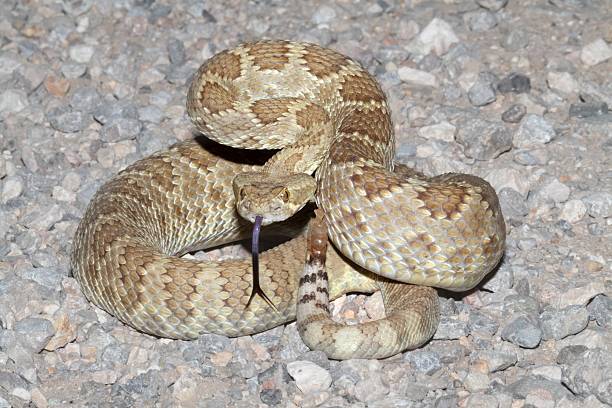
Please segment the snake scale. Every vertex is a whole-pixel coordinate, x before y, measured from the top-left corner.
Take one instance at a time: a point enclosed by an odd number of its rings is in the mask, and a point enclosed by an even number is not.
[[[474,287],[498,263],[504,251],[505,226],[495,190],[483,179],[463,174],[447,174],[430,178],[394,162],[394,137],[386,98],[375,79],[357,63],[334,51],[312,44],[283,41],[258,41],[221,52],[202,64],[188,90],[187,111],[194,125],[211,140],[182,142],[131,165],[103,185],[92,199],[76,232],[72,257],[72,270],[88,300],[136,329],[156,336],[191,340],[206,332],[234,336],[254,334],[297,318],[301,336],[310,347],[323,350],[332,358],[384,357],[422,344],[434,334],[438,323],[438,301],[434,286],[460,292]],[[238,215],[233,180],[237,174],[256,171],[279,176],[290,173],[315,174],[316,190],[313,197],[321,212],[311,226],[310,239],[304,233],[260,255],[260,284],[276,307],[276,312],[259,297],[246,307],[252,287],[251,260],[201,261],[179,257],[188,252],[246,238],[252,224]],[[350,291],[369,292],[382,290],[387,318],[354,327],[334,323],[329,317],[327,301]],[[243,162],[243,149],[280,149],[264,163]],[[293,198],[284,188],[271,192],[285,203]],[[285,222],[267,228],[299,230],[300,226]],[[327,235],[333,245],[325,253]]]

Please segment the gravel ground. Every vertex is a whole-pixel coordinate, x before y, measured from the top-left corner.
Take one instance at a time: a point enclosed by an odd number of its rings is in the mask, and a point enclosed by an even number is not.
[[[2,0],[0,11],[0,407],[102,406],[295,407],[598,407],[612,405],[612,231],[612,113],[612,7],[609,0],[343,1],[336,2],[259,0],[218,2],[137,0],[27,1]],[[294,323],[255,336],[232,339],[208,334],[191,343],[141,335],[86,302],[68,267],[73,234],[87,203],[100,184],[131,162],[194,134],[184,109],[187,80],[204,59],[241,41],[265,37],[307,40],[337,49],[362,62],[378,78],[389,97],[398,138],[397,158],[431,175],[455,170],[479,175],[490,181],[499,193],[509,230],[506,257],[497,272],[475,290],[463,295],[442,294],[442,320],[435,338],[421,349],[380,361],[329,361],[322,353],[309,351],[300,340]],[[351,322],[380,315],[380,297],[351,296],[337,300],[334,313]]]

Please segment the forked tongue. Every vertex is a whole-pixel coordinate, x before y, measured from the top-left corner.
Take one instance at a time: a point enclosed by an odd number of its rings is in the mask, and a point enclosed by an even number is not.
[[[263,291],[260,285],[259,278],[259,237],[263,220],[263,216],[257,215],[254,222],[252,236],[252,269],[253,273],[252,286],[252,292],[245,308],[248,308],[255,295],[261,296],[271,308],[277,311],[276,307]]]

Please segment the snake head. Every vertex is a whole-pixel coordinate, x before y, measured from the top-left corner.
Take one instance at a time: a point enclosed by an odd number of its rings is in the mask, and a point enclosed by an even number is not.
[[[263,216],[263,226],[288,219],[304,207],[309,201],[313,201],[316,188],[316,183],[313,177],[304,173],[293,173],[285,175],[279,175],[263,172],[247,172],[236,175],[233,181],[233,187],[237,210],[241,217],[251,222],[255,221],[256,216]]]

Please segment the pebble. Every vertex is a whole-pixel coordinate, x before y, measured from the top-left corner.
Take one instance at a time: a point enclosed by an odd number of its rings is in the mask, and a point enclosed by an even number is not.
[[[438,87],[438,82],[436,78],[433,74],[423,71],[403,66],[398,69],[398,76],[401,81],[416,85],[431,87]]]
[[[29,104],[26,93],[24,91],[15,89],[7,89],[0,94],[0,115],[13,113],[17,113],[23,111]]]
[[[48,75],[44,81],[44,85],[48,92],[57,97],[63,97],[69,90],[71,85],[70,81],[64,78],[60,78],[53,75]]]
[[[565,202],[562,208],[560,213],[559,218],[566,221],[570,223],[576,223],[583,219],[587,212],[587,209],[585,205],[582,200],[575,199]]]
[[[167,48],[170,61],[172,64],[179,65],[184,63],[186,58],[184,43],[180,40],[177,39],[173,39],[168,42]]]
[[[530,78],[525,75],[517,73],[512,73],[504,78],[498,82],[497,87],[498,91],[502,93],[510,93],[510,92],[518,94],[530,92],[531,88],[531,83]]]
[[[508,368],[515,365],[518,360],[517,354],[513,352],[508,352],[492,350],[480,350],[472,356],[472,362],[480,360],[486,362],[487,367],[489,373],[492,373],[506,370]]]
[[[489,30],[495,27],[498,22],[495,14],[485,10],[470,12],[463,15],[464,21],[472,32],[484,32]]]
[[[496,97],[495,89],[491,80],[492,78],[488,75],[479,75],[479,79],[471,86],[468,92],[468,98],[471,104],[478,107],[485,106],[495,101]]]
[[[95,50],[92,46],[81,44],[70,47],[69,52],[70,58],[76,62],[79,63],[85,64],[89,63],[94,54]]]
[[[317,24],[326,24],[332,22],[336,17],[336,13],[335,9],[327,5],[323,5],[323,6],[316,8],[316,10],[312,16],[313,23]]]
[[[588,44],[583,47],[580,54],[580,58],[583,63],[588,66],[594,66],[603,62],[607,60],[612,57],[612,48],[601,38],[599,38]]]
[[[567,386],[574,394],[585,397],[588,395],[595,395],[601,403],[612,405],[612,389],[610,385],[612,381],[612,358],[610,353],[598,348],[592,349],[582,346],[570,346],[562,349],[557,358],[557,362],[562,365],[563,375],[563,384]]]
[[[422,137],[428,139],[435,139],[442,140],[448,142],[453,142],[455,139],[455,135],[457,130],[455,126],[450,123],[445,121],[437,124],[422,127],[418,130],[418,134]]]
[[[533,114],[527,114],[514,135],[513,140],[514,146],[520,148],[527,148],[538,147],[539,145],[548,143],[556,136],[556,132],[550,123],[546,119],[539,115]]]
[[[299,361],[299,360],[287,364],[287,371],[291,377],[295,380],[296,386],[305,394],[326,390],[331,386],[332,378],[329,372],[316,364],[309,361]]]
[[[79,110],[73,110],[68,107],[58,107],[48,112],[47,116],[51,126],[58,131],[66,133],[75,133],[83,130],[90,124],[90,117]]]
[[[551,303],[554,307],[561,308],[572,305],[577,305],[582,306],[586,305],[588,301],[596,296],[606,292],[603,282],[597,280],[585,285],[577,286],[571,288],[563,292],[563,294],[558,294]]]
[[[2,190],[1,199],[2,204],[6,204],[11,200],[18,198],[23,192],[24,188],[22,178],[18,176],[10,176],[3,180],[2,186]]]
[[[566,72],[554,72],[552,71],[548,73],[547,79],[547,83],[550,89],[557,91],[563,94],[577,94],[579,91],[579,84],[570,73]]]
[[[601,294],[596,296],[591,300],[587,306],[587,311],[588,309],[590,319],[595,321],[599,326],[606,327],[610,327],[612,324],[612,299],[604,294]]]
[[[519,346],[519,347],[531,349],[538,346],[542,338],[542,331],[537,321],[524,315],[522,315],[514,318],[509,321],[502,330],[501,334],[501,338]]]
[[[569,110],[569,116],[572,117],[583,118],[594,117],[607,114],[609,110],[608,106],[604,101],[599,103],[579,103],[571,104]]]
[[[450,49],[452,45],[461,42],[448,22],[436,17],[432,19],[416,38],[408,44],[407,49],[411,52],[423,55],[426,55],[433,51],[436,55],[441,56],[447,53]]]
[[[55,334],[55,330],[51,321],[43,318],[38,318],[33,317],[20,320],[14,324],[14,329],[19,337],[21,342],[27,346],[32,352],[37,353],[41,352],[48,342],[53,336]]]
[[[404,356],[404,360],[410,362],[412,368],[421,373],[428,375],[432,375],[443,367],[439,354],[435,352],[417,349],[413,351],[405,353]]]
[[[468,157],[480,160],[490,160],[495,158],[512,148],[512,134],[507,128],[498,122],[488,121],[476,118],[476,119],[469,121],[459,128],[456,138],[457,142],[464,147],[464,154]]]
[[[476,3],[480,6],[489,10],[494,11],[498,11],[505,7],[508,3],[508,0],[476,0]]]
[[[552,339],[559,340],[571,335],[579,333],[586,328],[589,320],[589,314],[587,310],[584,306],[569,306],[560,310],[550,309],[544,310],[540,316],[541,326],[544,340]]]
[[[355,386],[354,394],[358,401],[361,401],[365,403],[373,402],[381,399],[389,393],[390,389],[389,385],[384,381],[381,372],[370,372],[367,377],[357,382]]]
[[[518,123],[522,120],[525,115],[527,110],[525,106],[521,104],[515,104],[510,106],[507,110],[503,112],[501,118],[504,122],[511,123]]]

